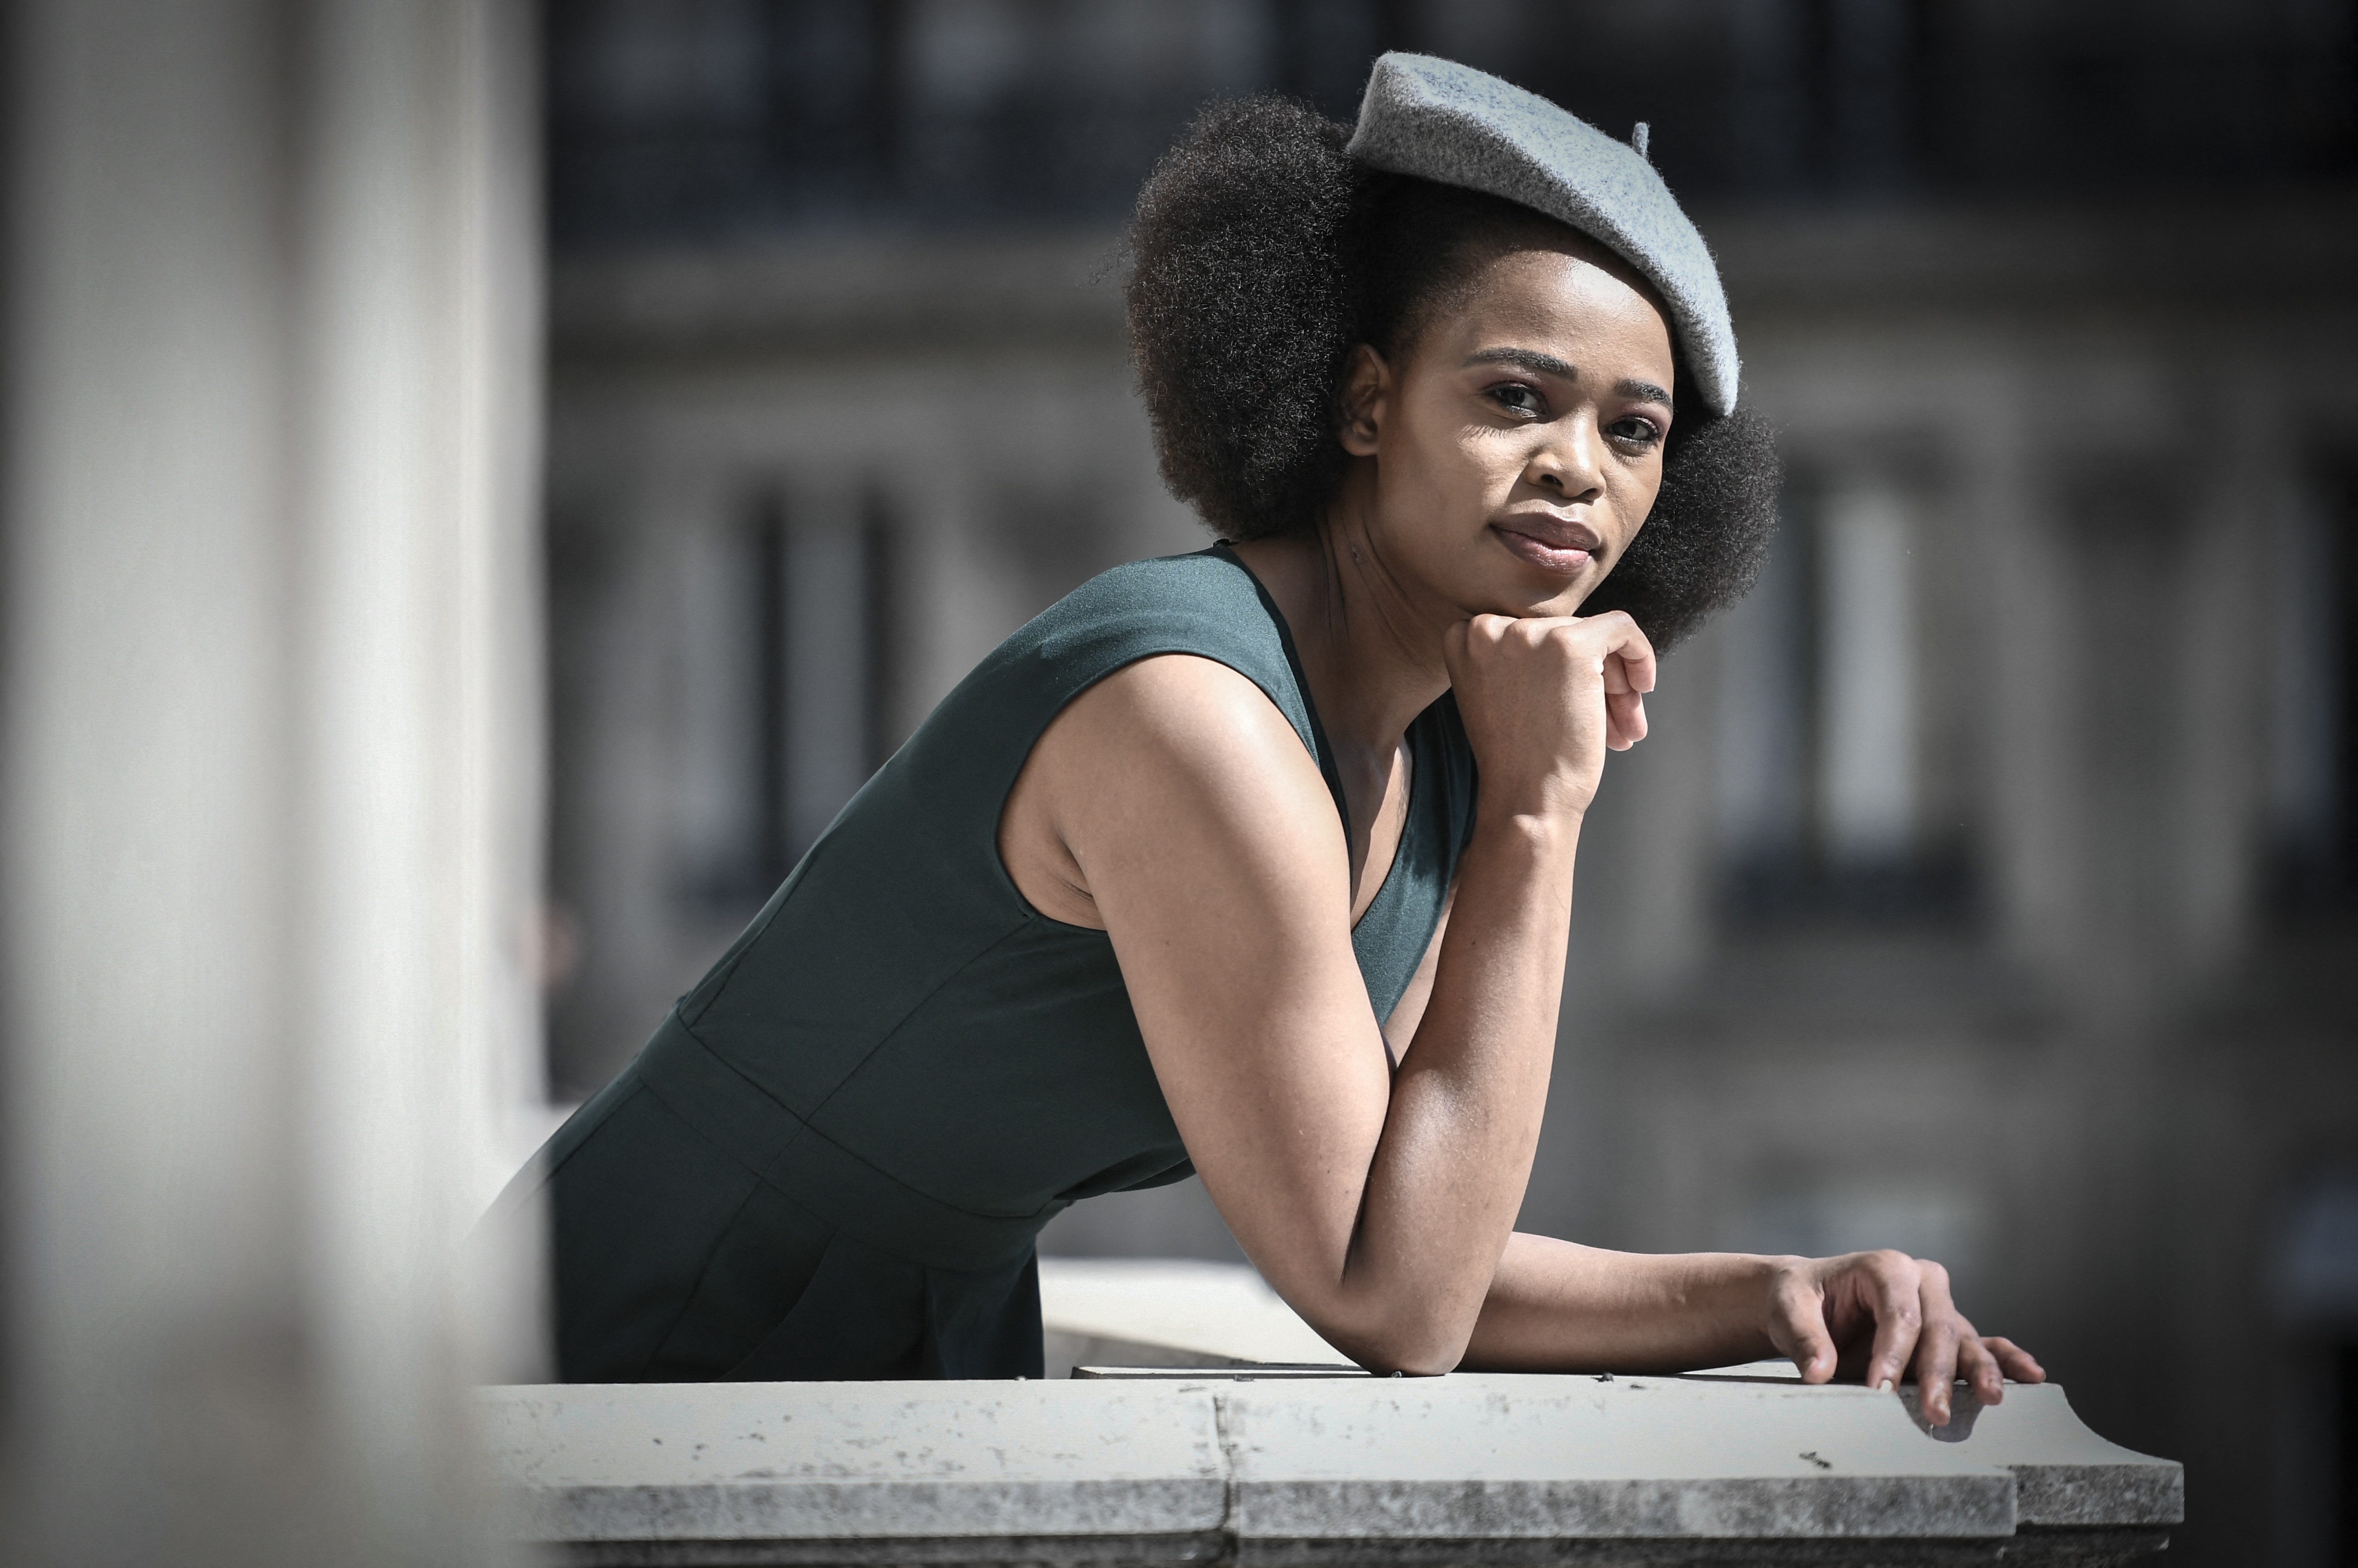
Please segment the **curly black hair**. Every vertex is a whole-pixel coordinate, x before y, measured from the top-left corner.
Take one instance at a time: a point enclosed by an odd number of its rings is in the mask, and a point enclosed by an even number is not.
[[[1166,484],[1227,540],[1315,533],[1349,460],[1337,438],[1341,385],[1351,350],[1366,342],[1391,359],[1409,347],[1435,311],[1449,308],[1483,265],[1505,250],[1562,243],[1569,230],[1552,218],[1498,197],[1366,168],[1344,153],[1350,128],[1290,99],[1261,95],[1209,106],[1156,166],[1141,191],[1131,229],[1128,316],[1131,349]],[[1753,586],[1775,527],[1780,467],[1765,420],[1741,410],[1726,417],[1682,412],[1666,441],[1661,488],[1648,522],[1584,610],[1627,610],[1662,650]]]

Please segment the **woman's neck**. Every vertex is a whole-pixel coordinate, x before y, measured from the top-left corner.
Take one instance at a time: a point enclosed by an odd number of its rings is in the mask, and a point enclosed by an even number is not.
[[[1234,546],[1284,615],[1325,731],[1346,762],[1387,771],[1407,727],[1449,687],[1442,640],[1453,617],[1390,570],[1366,525],[1372,476],[1355,464],[1319,532],[1312,537],[1263,538]]]

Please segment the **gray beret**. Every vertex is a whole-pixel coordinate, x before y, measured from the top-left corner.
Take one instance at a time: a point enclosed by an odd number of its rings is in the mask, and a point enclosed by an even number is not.
[[[1670,308],[1674,331],[1703,400],[1715,414],[1727,415],[1736,406],[1739,365],[1729,312],[1715,265],[1703,238],[1645,157],[1544,99],[1462,63],[1395,51],[1377,59],[1347,152],[1376,168],[1492,194],[1539,211],[1595,239],[1625,259],[1655,287]]]

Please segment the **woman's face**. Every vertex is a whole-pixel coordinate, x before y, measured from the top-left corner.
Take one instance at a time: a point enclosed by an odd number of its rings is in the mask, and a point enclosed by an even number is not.
[[[1618,263],[1566,250],[1515,250],[1481,265],[1464,291],[1462,308],[1437,309],[1400,363],[1361,348],[1346,384],[1344,444],[1356,455],[1372,460],[1372,491],[1359,489],[1365,538],[1390,575],[1437,595],[1458,611],[1535,615],[1571,614],[1621,557],[1651,509],[1660,482],[1663,443],[1672,416],[1672,341],[1660,311]]]

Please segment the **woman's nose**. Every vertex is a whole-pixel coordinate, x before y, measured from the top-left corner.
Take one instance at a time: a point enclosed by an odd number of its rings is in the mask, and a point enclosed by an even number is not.
[[[1536,484],[1562,494],[1567,500],[1579,500],[1591,497],[1601,490],[1601,472],[1598,460],[1598,433],[1592,420],[1578,416],[1560,420],[1546,441],[1534,455],[1526,476]]]

